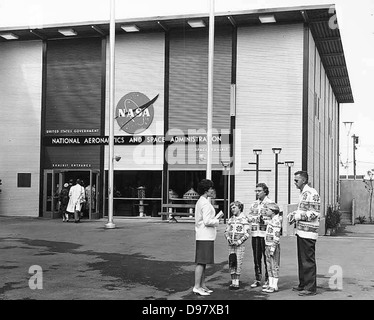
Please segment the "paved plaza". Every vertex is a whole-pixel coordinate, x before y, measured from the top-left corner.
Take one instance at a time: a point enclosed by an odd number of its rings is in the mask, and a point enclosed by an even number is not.
[[[21,217],[0,217],[0,300],[179,300],[195,300],[199,301],[220,300],[374,300],[374,225],[359,225],[346,227],[338,236],[320,236],[316,246],[317,268],[317,296],[300,297],[290,288],[298,284],[296,246],[296,236],[281,237],[281,260],[279,286],[279,291],[271,294],[261,292],[261,288],[251,289],[250,284],[254,281],[253,259],[250,239],[246,244],[246,250],[241,278],[241,288],[236,291],[229,291],[230,278],[227,260],[227,246],[223,234],[225,223],[219,226],[215,249],[215,264],[207,267],[207,285],[215,291],[211,296],[207,297],[193,295],[195,242],[194,225],[192,218],[183,218],[177,223],[169,223],[158,218],[114,218],[115,229],[105,229],[106,219],[94,220],[83,220],[78,225],[72,222],[64,223],[58,219],[29,218]]]

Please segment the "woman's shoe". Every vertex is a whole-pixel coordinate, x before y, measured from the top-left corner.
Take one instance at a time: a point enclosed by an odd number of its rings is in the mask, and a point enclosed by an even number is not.
[[[203,290],[203,288],[196,289],[194,286],[193,291],[193,293],[197,295],[205,296],[209,296],[211,294]]]
[[[201,287],[205,292],[209,293],[213,293],[213,290],[211,290],[206,287]]]

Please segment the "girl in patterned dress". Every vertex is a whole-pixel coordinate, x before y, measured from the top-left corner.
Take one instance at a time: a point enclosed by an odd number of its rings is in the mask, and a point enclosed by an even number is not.
[[[270,221],[268,219],[266,223],[267,224],[265,240],[265,248],[266,262],[269,275],[269,285],[265,288],[263,288],[262,292],[272,293],[278,291],[278,285],[280,262],[280,238],[282,226],[282,217],[279,206],[275,203],[268,203],[266,209],[266,213]]]
[[[235,290],[239,289],[239,281],[241,270],[242,263],[245,250],[245,242],[250,236],[250,225],[247,218],[243,212],[244,205],[239,201],[235,201],[230,204],[230,209],[232,213],[232,217],[228,220],[226,229],[224,234],[228,242],[229,258],[229,269],[231,277],[232,282],[228,289]]]

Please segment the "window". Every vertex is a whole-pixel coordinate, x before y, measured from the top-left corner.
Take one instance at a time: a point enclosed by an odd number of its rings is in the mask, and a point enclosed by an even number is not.
[[[27,188],[31,187],[31,173],[18,173],[17,186],[19,188]]]
[[[184,201],[183,197],[185,193],[190,191],[192,187],[194,191],[198,192],[198,185],[200,181],[206,177],[206,171],[185,171],[169,171],[169,201],[171,195],[175,198],[172,200],[176,202],[180,201]],[[215,201],[223,210],[224,187],[222,171],[212,171],[212,179],[211,179],[214,183],[216,194]]]
[[[162,200],[161,196],[162,192],[162,171],[133,171],[118,170],[114,171],[113,192],[113,216],[139,216],[140,212],[140,198],[144,198],[142,208],[144,211],[144,215],[156,217],[161,210],[161,204]],[[105,173],[105,181],[106,199],[105,203],[106,207],[105,212],[108,213],[108,185],[108,170]]]

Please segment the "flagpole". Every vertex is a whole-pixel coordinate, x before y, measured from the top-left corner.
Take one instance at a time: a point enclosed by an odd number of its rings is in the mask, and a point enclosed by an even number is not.
[[[208,64],[208,97],[207,120],[207,161],[206,178],[211,180],[212,174],[212,128],[213,106],[213,78],[214,56],[214,25],[215,21],[214,12],[214,0],[210,0],[209,26],[209,41]]]
[[[108,173],[108,221],[106,225],[105,223],[105,228],[110,229],[116,228],[113,222],[113,178],[114,156],[114,98],[115,86],[114,81],[115,77],[114,73],[115,51],[115,0],[110,0],[110,30],[109,34],[110,40],[109,42],[110,46],[110,51],[109,88],[109,150]]]

